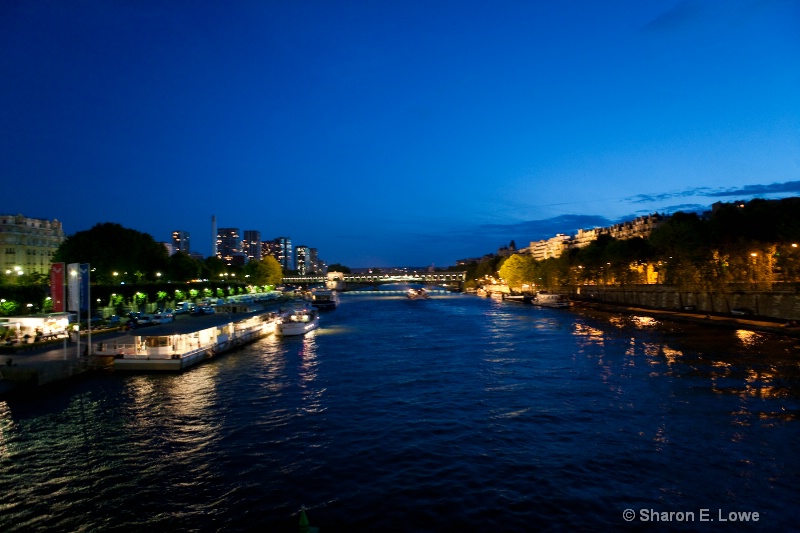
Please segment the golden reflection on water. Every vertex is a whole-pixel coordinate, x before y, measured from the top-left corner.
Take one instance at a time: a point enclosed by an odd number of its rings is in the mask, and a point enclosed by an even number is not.
[[[133,377],[126,383],[136,416],[130,422],[140,428],[163,428],[163,420],[180,421],[178,425],[167,424],[177,431],[171,438],[182,439],[187,433],[202,440],[213,437],[217,430],[213,413],[217,400],[216,384],[219,367],[207,364],[187,372],[161,379],[146,375]],[[153,405],[159,406],[159,412],[152,412]]]
[[[639,328],[644,328],[655,327],[661,323],[653,317],[645,316],[632,316],[631,319],[634,325]]]
[[[682,351],[677,349],[673,349],[665,345],[661,347],[661,352],[666,360],[667,365],[671,366],[678,362],[678,358],[684,355]]]
[[[201,368],[182,374],[179,378],[171,381],[171,385],[166,391],[172,398],[172,404],[175,414],[188,417],[198,417],[205,418],[216,402],[217,393],[216,386],[218,382],[217,375],[219,371],[219,365],[206,365]]]
[[[130,392],[130,396],[135,403],[145,405],[150,403],[150,398],[154,393],[155,388],[153,381],[146,376],[135,376],[129,380],[126,384]]]
[[[11,409],[5,401],[0,401],[0,457],[7,457],[9,454],[9,447],[10,435],[15,425],[12,416]]]
[[[604,340],[605,334],[602,330],[595,328],[579,322],[577,322],[573,325],[575,326],[574,335],[582,338],[590,344],[603,344]]]
[[[749,330],[736,330],[735,334],[738,339],[744,346],[749,347],[753,347],[763,341],[764,337],[763,335]]]

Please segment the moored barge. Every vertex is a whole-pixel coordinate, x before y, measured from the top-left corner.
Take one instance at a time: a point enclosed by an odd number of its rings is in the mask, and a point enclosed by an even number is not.
[[[181,371],[233,349],[275,332],[277,314],[239,306],[235,308],[218,307],[214,315],[135,330],[129,335],[109,341],[95,343],[93,352],[96,356],[113,356],[113,369],[123,371]]]

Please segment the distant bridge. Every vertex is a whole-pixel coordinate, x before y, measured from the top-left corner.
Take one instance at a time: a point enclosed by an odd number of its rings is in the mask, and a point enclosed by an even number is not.
[[[326,275],[292,276],[283,277],[283,283],[305,285],[334,282],[344,284],[344,290],[351,286],[375,285],[391,283],[416,283],[452,286],[462,289],[466,278],[466,271],[459,272],[424,272],[381,274],[354,274],[330,273]]]

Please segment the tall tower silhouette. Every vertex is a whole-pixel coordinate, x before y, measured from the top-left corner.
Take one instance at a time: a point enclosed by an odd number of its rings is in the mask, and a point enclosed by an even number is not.
[[[217,254],[217,238],[218,240],[217,229],[216,216],[212,214],[211,220],[212,228],[212,252],[211,256],[216,258]]]

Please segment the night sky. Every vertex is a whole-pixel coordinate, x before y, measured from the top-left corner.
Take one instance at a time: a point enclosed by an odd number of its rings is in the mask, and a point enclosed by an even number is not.
[[[324,260],[354,267],[453,265],[457,259],[492,253],[514,238],[516,245],[655,212],[706,209],[712,202],[800,196],[800,0],[395,1],[211,1],[3,0],[0,4],[0,213],[61,220],[68,235],[102,222],[116,222],[165,242],[176,229],[191,231],[193,250],[210,255],[212,214],[220,227],[261,230],[263,240],[288,235],[294,244],[316,247]]]

